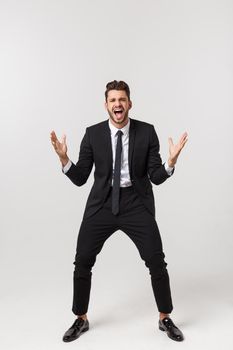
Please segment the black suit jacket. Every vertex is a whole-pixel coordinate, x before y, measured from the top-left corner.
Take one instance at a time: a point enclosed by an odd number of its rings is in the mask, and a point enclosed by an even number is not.
[[[87,201],[84,214],[84,218],[88,217],[92,215],[101,208],[109,192],[112,182],[112,150],[110,129],[108,124],[108,120],[107,120],[86,128],[86,132],[81,143],[78,162],[72,164],[66,175],[75,185],[80,186],[86,183],[93,166],[95,164],[94,178],[94,182]],[[166,171],[159,152],[160,147],[158,138],[153,125],[130,118],[129,139],[129,170],[132,184],[145,206],[154,217],[155,211],[154,199],[151,182],[158,185],[164,182],[169,176]]]

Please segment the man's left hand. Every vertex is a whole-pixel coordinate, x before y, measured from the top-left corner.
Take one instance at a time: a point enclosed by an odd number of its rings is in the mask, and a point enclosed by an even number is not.
[[[174,166],[176,163],[179,155],[182,149],[185,145],[188,140],[187,136],[188,136],[187,132],[184,132],[179,141],[175,146],[173,143],[173,141],[171,137],[170,136],[168,140],[169,144],[169,150],[170,156],[168,160],[168,163],[169,167],[174,167]]]

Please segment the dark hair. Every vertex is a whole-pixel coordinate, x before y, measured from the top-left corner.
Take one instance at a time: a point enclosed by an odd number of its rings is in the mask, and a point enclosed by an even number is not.
[[[129,100],[130,100],[130,90],[128,84],[123,81],[119,81],[115,80],[114,81],[108,82],[106,86],[105,97],[105,98],[107,102],[108,92],[111,90],[124,90],[126,93]]]

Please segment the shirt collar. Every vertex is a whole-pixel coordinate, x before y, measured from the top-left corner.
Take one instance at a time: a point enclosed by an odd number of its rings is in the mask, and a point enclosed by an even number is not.
[[[130,123],[130,118],[128,118],[128,122],[124,127],[120,129],[115,127],[112,123],[111,124],[110,118],[108,122],[110,130],[112,135],[115,136],[118,130],[121,130],[124,135],[127,135],[129,131]]]

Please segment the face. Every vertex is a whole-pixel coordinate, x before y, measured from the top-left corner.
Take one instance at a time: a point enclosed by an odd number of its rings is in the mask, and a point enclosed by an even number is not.
[[[110,90],[108,93],[107,101],[105,103],[105,107],[107,110],[112,122],[115,126],[119,128],[122,127],[127,124],[128,120],[128,112],[129,110],[132,106],[132,104],[124,90]]]

